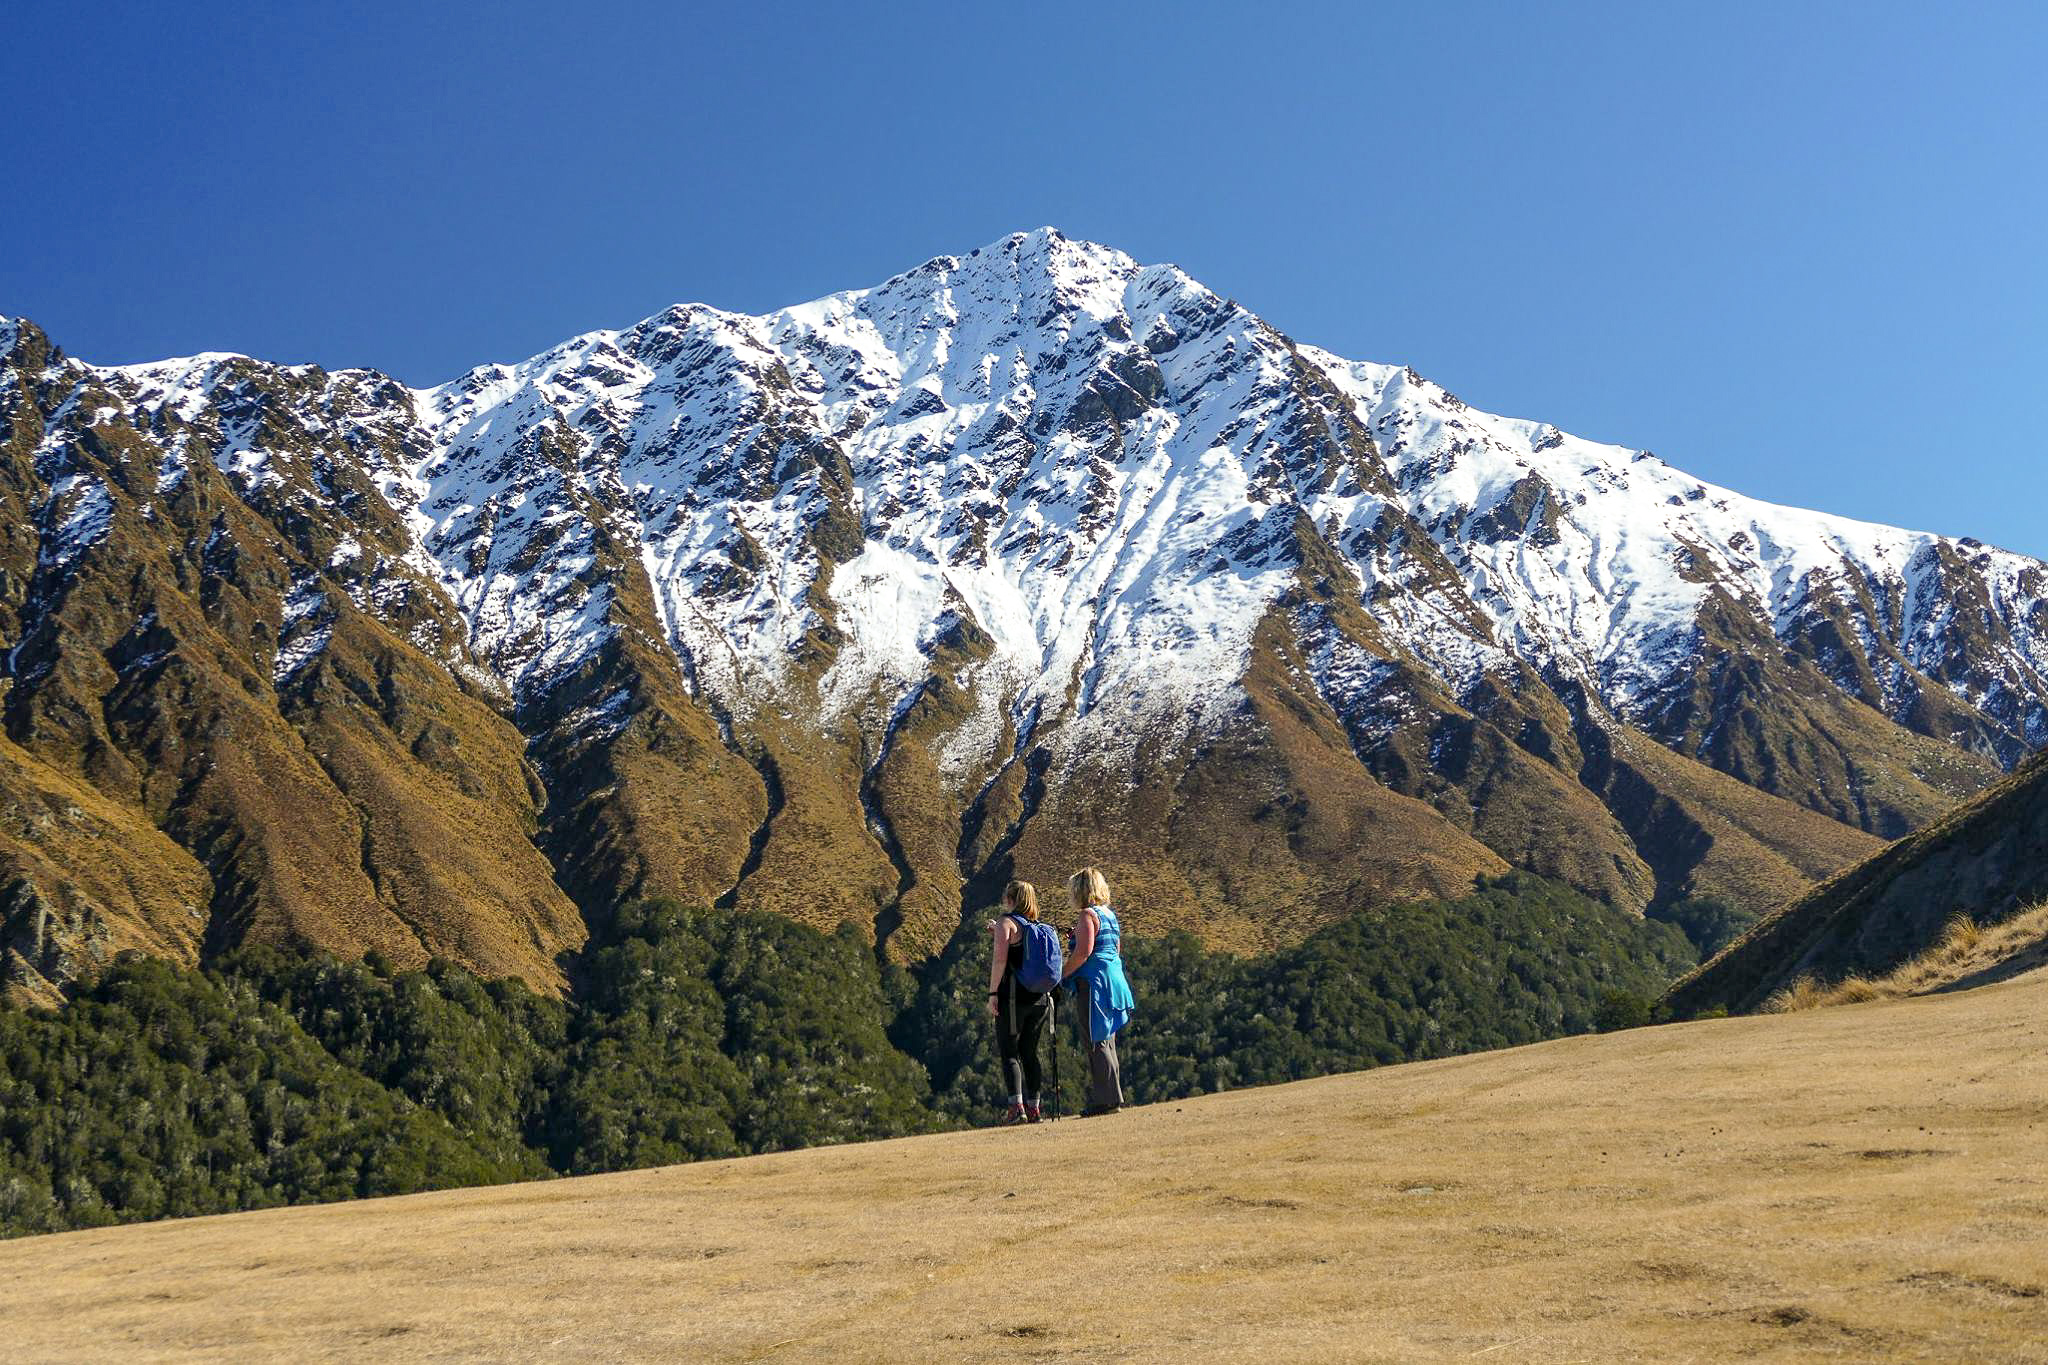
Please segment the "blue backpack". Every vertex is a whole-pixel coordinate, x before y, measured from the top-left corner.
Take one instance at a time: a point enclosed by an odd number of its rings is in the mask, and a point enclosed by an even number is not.
[[[1048,992],[1058,985],[1063,975],[1064,955],[1058,935],[1050,925],[1014,914],[1010,916],[1021,932],[1024,948],[1022,963],[1017,972],[1017,983],[1026,990],[1036,993]]]

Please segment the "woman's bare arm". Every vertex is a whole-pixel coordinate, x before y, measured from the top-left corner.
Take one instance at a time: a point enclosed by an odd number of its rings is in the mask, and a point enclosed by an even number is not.
[[[1094,949],[1097,932],[1098,920],[1093,908],[1083,909],[1077,918],[1074,933],[1073,950],[1062,979],[1062,984],[1071,979],[1088,959]]]
[[[1016,932],[1007,914],[990,922],[993,940],[989,985],[988,1011],[993,1017],[998,1011],[997,993],[1000,991],[1012,935]]]

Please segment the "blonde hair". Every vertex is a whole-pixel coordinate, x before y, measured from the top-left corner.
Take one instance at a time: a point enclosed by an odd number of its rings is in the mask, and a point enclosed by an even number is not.
[[[1108,883],[1100,870],[1092,866],[1081,869],[1069,880],[1068,889],[1072,908],[1077,911],[1100,905],[1108,905],[1111,898]]]
[[[1035,921],[1041,918],[1035,888],[1031,883],[1019,880],[1012,880],[1007,885],[1002,896],[1002,901],[1007,910],[1023,914],[1028,920]]]

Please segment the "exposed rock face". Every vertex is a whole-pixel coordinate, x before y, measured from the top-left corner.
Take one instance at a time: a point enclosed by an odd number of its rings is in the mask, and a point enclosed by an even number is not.
[[[2048,899],[2048,760],[2033,759],[2010,778],[1863,863],[1821,885],[1763,921],[1710,962],[1674,985],[1667,999],[1676,1010],[1688,1015],[1716,1007],[1750,1011],[1803,974],[1831,983],[1849,975],[1878,976],[1929,950],[1959,914],[1986,926]]]
[[[72,853],[45,844],[27,882],[53,904],[84,895],[120,945],[186,956],[257,935],[419,960],[435,952],[551,986],[593,917],[645,890],[864,926],[904,960],[934,952],[1013,866],[1048,881],[1083,860],[1115,865],[1138,931],[1186,923],[1223,942],[1265,946],[1389,896],[1448,892],[1516,865],[1630,906],[1696,891],[1773,904],[1993,779],[2048,735],[2048,568],[1989,548],[1772,507],[1700,484],[1650,457],[1477,412],[1410,371],[1349,362],[1291,341],[1182,274],[1041,229],[878,285],[758,318],[687,306],[435,388],[222,356],[104,369],[65,358],[28,322],[0,322],[0,639],[8,645],[5,729],[28,783],[85,792],[133,829],[126,884],[177,892],[86,891]]]
[[[206,926],[211,887],[203,866],[133,808],[108,799],[86,783],[68,780],[5,739],[0,739],[0,992],[34,1003],[53,1003],[67,985],[92,978],[119,950],[137,949],[188,962],[196,959]]]

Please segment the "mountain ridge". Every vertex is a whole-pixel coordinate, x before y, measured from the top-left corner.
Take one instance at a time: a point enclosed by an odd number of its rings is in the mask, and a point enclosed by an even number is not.
[[[34,760],[142,808],[211,878],[207,941],[299,935],[329,947],[455,957],[547,986],[606,907],[650,891],[860,925],[906,962],[936,953],[962,926],[965,895],[1015,866],[1117,865],[1143,931],[1196,926],[1218,943],[1265,947],[1392,896],[1450,894],[1518,865],[1632,908],[1706,890],[1774,904],[1982,786],[2048,736],[2048,569],[2002,550],[1762,504],[1539,423],[1480,414],[1421,376],[1300,346],[1178,271],[1039,229],[854,290],[756,317],[687,304],[433,387],[222,355],[110,368],[64,360],[30,323],[0,323],[11,508],[21,520],[0,587],[8,654],[7,732]],[[272,736],[245,781],[222,780],[202,737],[223,727]],[[9,869],[47,902],[66,898],[49,876]],[[327,813],[280,826],[279,801]]]

